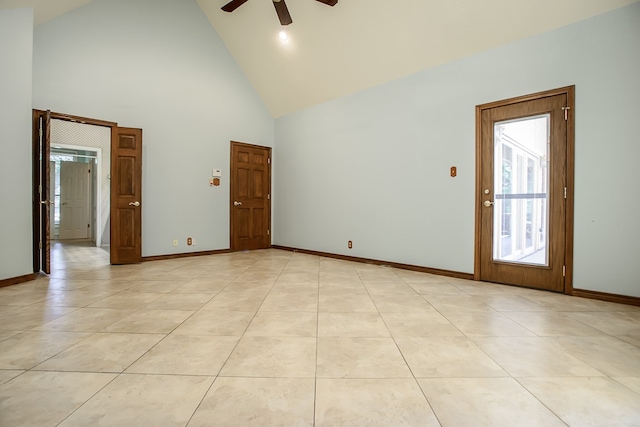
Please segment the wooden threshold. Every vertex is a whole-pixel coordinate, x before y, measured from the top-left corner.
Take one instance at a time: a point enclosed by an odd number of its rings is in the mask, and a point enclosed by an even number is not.
[[[303,249],[277,245],[272,245],[271,248],[302,253],[341,260],[392,267],[400,269],[432,274],[469,280],[473,280],[474,275],[471,273],[464,273],[455,271],[439,269],[400,263],[350,256]]]

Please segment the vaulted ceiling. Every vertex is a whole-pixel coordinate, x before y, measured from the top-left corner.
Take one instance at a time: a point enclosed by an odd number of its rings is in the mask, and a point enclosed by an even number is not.
[[[635,2],[640,0],[341,0],[332,8],[314,0],[288,0],[287,4],[294,23],[286,27],[289,38],[285,43],[278,36],[280,26],[271,0],[250,0],[230,14],[219,9],[229,0],[196,0],[199,5],[273,116],[277,117],[491,48],[591,17]],[[35,26],[82,6],[94,0],[0,0],[0,8],[34,7]]]

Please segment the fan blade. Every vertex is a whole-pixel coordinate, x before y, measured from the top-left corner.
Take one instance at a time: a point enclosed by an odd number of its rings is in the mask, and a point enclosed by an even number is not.
[[[317,1],[327,5],[330,6],[335,6],[337,4],[338,0],[317,0]]]
[[[247,1],[249,0],[232,0],[221,8],[223,11],[228,12],[232,12]]]
[[[292,19],[289,13],[288,9],[284,0],[272,0],[279,19],[282,26],[288,25],[292,23]]]

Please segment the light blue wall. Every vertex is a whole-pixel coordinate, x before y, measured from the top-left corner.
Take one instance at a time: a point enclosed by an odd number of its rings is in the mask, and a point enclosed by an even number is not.
[[[259,98],[194,0],[96,0],[91,3],[35,28],[34,51],[33,106],[37,108],[117,122],[121,126],[143,128],[143,256],[229,248],[229,156],[231,140],[273,146],[274,121]],[[209,187],[208,181],[214,168],[223,170],[221,187]],[[186,247],[186,237],[194,237],[197,246]],[[172,247],[172,239],[179,239],[179,247]]]
[[[619,10],[432,69],[277,119],[274,173],[275,244],[471,273],[474,268],[475,158],[475,105],[569,85],[576,84],[576,151],[574,287],[635,296],[640,296],[637,265],[640,254],[640,181],[636,175],[640,149],[638,119],[640,115],[640,3]],[[449,167],[458,166],[458,178],[449,177]],[[354,249],[347,250],[347,240],[354,240]]]
[[[33,14],[31,9],[0,10],[0,113],[0,201],[2,208],[0,212],[0,280],[32,274],[32,220],[31,101]]]

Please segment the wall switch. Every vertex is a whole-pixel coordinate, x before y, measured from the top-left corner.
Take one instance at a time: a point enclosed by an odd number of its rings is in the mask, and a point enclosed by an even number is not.
[[[173,241],[173,246],[176,247],[178,246],[178,241],[179,240],[175,239]]]

